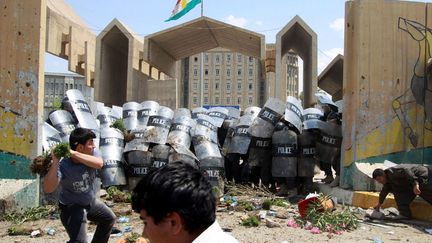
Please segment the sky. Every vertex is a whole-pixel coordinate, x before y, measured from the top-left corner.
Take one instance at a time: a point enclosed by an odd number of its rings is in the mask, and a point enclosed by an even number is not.
[[[346,0],[223,0],[203,0],[204,16],[260,33],[265,35],[266,43],[274,43],[277,34],[295,15],[299,15],[318,35],[318,73],[320,73],[337,54],[343,54],[344,8]],[[181,18],[175,21],[164,22],[170,15],[177,0],[65,0],[87,24],[97,36],[115,17],[129,27],[137,34],[142,37],[186,22],[200,17],[201,10],[199,5]],[[47,53],[45,63],[45,72],[67,72],[67,62]]]

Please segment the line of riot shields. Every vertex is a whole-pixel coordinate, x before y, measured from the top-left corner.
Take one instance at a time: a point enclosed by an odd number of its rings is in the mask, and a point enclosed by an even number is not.
[[[288,97],[286,102],[273,98],[268,99],[263,107],[249,107],[241,113],[236,109],[218,107],[207,109],[201,107],[191,110],[184,108],[173,110],[154,101],[128,102],[120,106],[107,107],[97,101],[92,110],[78,90],[67,90],[66,96],[72,107],[72,111],[58,110],[50,113],[49,120],[52,125],[45,123],[43,136],[43,147],[47,150],[59,142],[67,142],[71,131],[76,127],[84,127],[93,130],[97,136],[97,143],[105,164],[99,172],[103,187],[116,186],[126,186],[132,190],[139,180],[151,170],[178,161],[190,164],[200,169],[206,176],[214,187],[223,192],[224,182],[229,181],[237,183],[252,183],[274,189],[278,186],[285,191],[301,190],[306,193],[312,190],[312,180],[315,166],[320,162],[330,164],[338,163],[342,137],[340,125],[323,121],[324,112],[315,108],[303,109],[300,101],[293,97]],[[111,126],[114,122],[122,117],[127,131],[135,136],[132,140],[126,142],[123,132]]]

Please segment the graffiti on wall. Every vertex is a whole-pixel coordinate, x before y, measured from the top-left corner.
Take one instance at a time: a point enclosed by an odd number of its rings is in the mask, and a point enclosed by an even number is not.
[[[412,39],[418,43],[418,57],[413,69],[413,73],[410,81],[410,87],[400,96],[393,100],[392,107],[402,125],[404,134],[408,137],[413,147],[417,147],[419,138],[418,133],[414,128],[413,120],[409,119],[408,112],[412,107],[414,105],[421,105],[424,109],[424,128],[432,132],[432,57],[432,29],[428,28],[424,25],[420,23],[400,17],[398,21],[398,29],[405,32],[410,35]]]

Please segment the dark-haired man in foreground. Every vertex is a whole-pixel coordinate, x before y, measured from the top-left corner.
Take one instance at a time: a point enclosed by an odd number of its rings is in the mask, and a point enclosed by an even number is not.
[[[238,241],[223,231],[216,220],[216,199],[212,191],[212,187],[204,177],[201,172],[190,165],[179,162],[174,162],[150,172],[138,183],[133,192],[132,201],[132,207],[135,212],[139,213],[144,223],[143,235],[153,243],[160,243],[164,242],[171,243],[189,242],[198,243],[237,243]]]
[[[411,218],[411,211],[409,206],[416,196],[417,194],[430,204],[432,204],[432,168],[426,166],[411,164],[401,164],[384,170],[382,169],[375,169],[372,176],[377,181],[384,185],[379,196],[379,202],[374,209],[379,210],[389,192],[393,193],[401,216],[407,218]]]

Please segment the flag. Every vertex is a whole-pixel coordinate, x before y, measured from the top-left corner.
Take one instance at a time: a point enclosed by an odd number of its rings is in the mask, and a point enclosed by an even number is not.
[[[177,2],[175,6],[169,19],[165,20],[165,22],[178,19],[184,15],[192,9],[197,5],[201,3],[201,0],[177,0]]]

